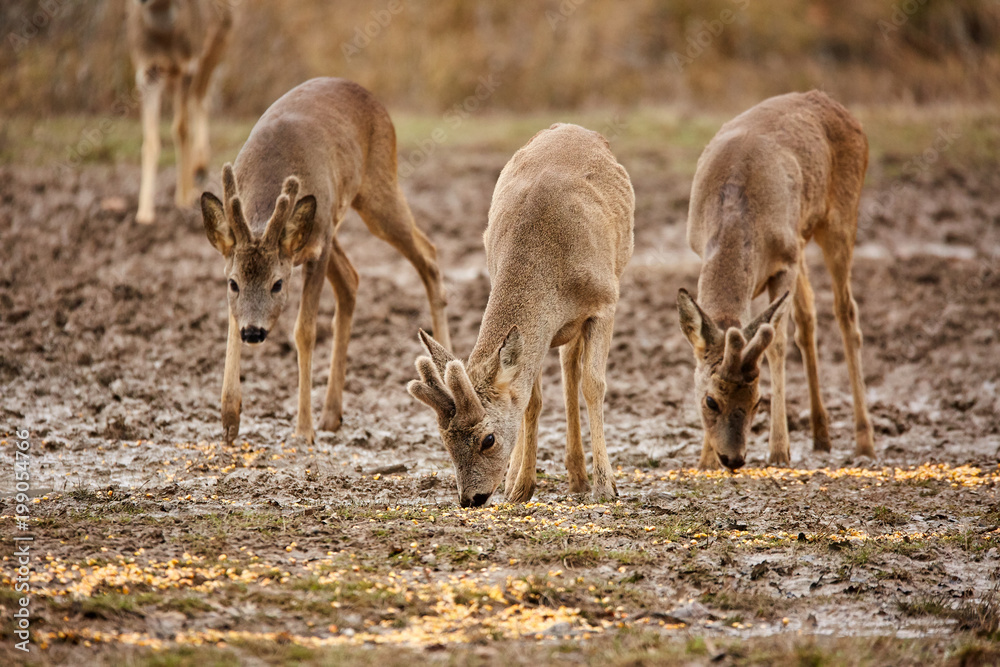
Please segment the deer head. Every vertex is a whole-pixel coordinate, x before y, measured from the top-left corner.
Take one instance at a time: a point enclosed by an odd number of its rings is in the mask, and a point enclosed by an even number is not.
[[[696,358],[695,389],[706,439],[724,466],[734,471],[745,463],[746,443],[752,421],[760,402],[758,389],[761,358],[774,337],[775,332],[771,322],[781,317],[777,312],[788,296],[787,292],[772,302],[767,309],[742,329],[731,327],[725,330],[716,325],[687,292],[682,288],[677,296],[681,328],[691,344]]]
[[[421,379],[410,382],[407,388],[410,394],[435,410],[442,439],[455,465],[460,504],[464,507],[484,505],[503,480],[517,437],[523,403],[528,397],[519,397],[512,386],[521,369],[524,345],[517,326],[511,328],[503,343],[487,364],[471,377],[461,360],[456,359],[442,346],[421,330],[418,335],[429,356],[421,356],[416,361],[416,367]]]
[[[312,194],[298,199],[299,181],[294,175],[287,178],[262,235],[253,235],[244,217],[231,163],[223,167],[224,203],[207,191],[200,199],[207,238],[226,260],[230,313],[238,324],[242,341],[253,344],[263,342],[285,306],[287,299],[287,286],[293,266],[301,262],[302,254],[311,238],[315,221],[316,201]]]

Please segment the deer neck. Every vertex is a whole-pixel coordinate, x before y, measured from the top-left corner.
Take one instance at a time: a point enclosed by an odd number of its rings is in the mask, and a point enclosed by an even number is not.
[[[750,311],[750,307],[754,294],[755,286],[750,228],[746,220],[735,216],[724,216],[716,227],[705,248],[703,265],[699,280],[699,300],[704,310],[722,330],[732,327],[740,328],[742,320]]]
[[[523,349],[520,365],[521,369],[512,386],[515,394],[526,400],[543,362],[544,356],[557,330],[548,331],[547,321],[523,299],[505,298],[497,294],[503,290],[494,289],[489,298],[478,337],[467,366],[474,383],[496,367],[498,353],[512,327],[517,326],[522,337]]]

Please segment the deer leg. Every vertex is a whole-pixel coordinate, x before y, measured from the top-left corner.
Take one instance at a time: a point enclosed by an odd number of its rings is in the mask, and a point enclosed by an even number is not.
[[[714,450],[708,440],[706,435],[703,441],[703,446],[701,456],[699,462],[699,469],[706,470],[712,470],[721,468],[721,464]]]
[[[591,319],[584,325],[583,336],[582,388],[588,411],[593,459],[593,498],[598,499],[615,497],[618,495],[607,451],[604,433],[603,405],[606,389],[605,375],[607,359],[610,349],[613,331],[613,311],[610,315]]]
[[[206,40],[207,45],[198,64],[191,87],[192,111],[194,135],[194,151],[192,168],[197,184],[201,185],[206,181],[209,155],[208,102],[207,104],[208,88],[213,71],[218,65],[227,44],[228,36],[232,23],[232,14],[228,7],[221,7],[219,20]]]
[[[177,184],[175,194],[175,204],[179,207],[186,207],[191,203],[193,190],[193,176],[191,160],[191,142],[189,122],[189,94],[191,82],[191,76],[187,74],[182,74],[178,81],[174,91],[173,114],[174,112],[173,127],[174,146],[177,152]]]
[[[191,167],[195,184],[202,188],[207,180],[207,171],[209,156],[209,134],[207,100],[204,97],[192,100],[191,109],[193,132],[193,154]]]
[[[303,272],[304,280],[301,303],[294,331],[297,350],[299,371],[297,424],[293,437],[301,438],[310,444],[314,441],[315,434],[312,423],[311,398],[311,385],[312,359],[316,338],[316,322],[318,307],[328,260],[328,253],[324,252],[320,259],[305,262]]]
[[[522,424],[518,434],[518,441],[514,452],[521,451],[521,456],[518,460],[513,457],[508,469],[507,482],[505,486],[505,495],[508,502],[526,502],[531,499],[536,487],[536,466],[538,421],[542,407],[541,384],[541,372],[534,381],[531,395],[522,420]],[[517,466],[516,478],[511,485],[511,474]]]
[[[241,345],[241,338],[238,324],[234,317],[230,314],[221,402],[222,406],[222,417],[224,433],[223,437],[226,444],[231,444],[238,434],[240,422],[241,404],[240,369]]]
[[[509,461],[505,478],[504,489],[505,497],[510,501],[515,488],[520,471],[522,461],[524,457],[524,449],[525,443],[523,435],[523,419],[522,425],[518,432],[516,442]]]
[[[411,212],[400,188],[396,184],[393,191],[379,196],[368,194],[355,200],[354,206],[373,234],[391,245],[409,261],[417,271],[424,285],[431,311],[434,338],[447,349],[451,349],[446,307],[447,301],[437,260],[436,248],[416,225]]]
[[[770,427],[769,442],[769,464],[774,465],[788,465],[790,461],[790,446],[786,411],[785,382],[785,370],[788,322],[783,308],[773,322],[775,332],[774,341],[767,347],[766,354],[771,376]],[[797,279],[795,270],[783,271],[768,282],[769,294],[772,300],[789,291],[794,292]]]
[[[856,454],[875,457],[873,431],[866,405],[861,353],[863,338],[858,319],[857,305],[854,299],[850,285],[853,250],[853,237],[847,238],[845,234],[836,236],[826,233],[816,236],[823,251],[825,260],[832,277],[835,313],[842,335],[852,390],[855,422]]]
[[[816,339],[816,318],[814,296],[808,276],[808,269],[803,255],[800,259],[797,285],[795,291],[793,317],[796,326],[795,340],[803,358],[807,376],[810,405],[811,428],[813,436],[813,447],[815,451],[829,452],[831,448],[829,432],[829,419],[822,400],[818,375],[818,365]]]
[[[342,421],[342,401],[346,370],[347,353],[359,280],[358,274],[347,257],[334,235],[330,256],[326,268],[326,274],[334,290],[337,302],[335,315],[333,321],[333,344],[330,374],[320,422],[320,430],[335,431],[340,428]]]
[[[590,485],[587,474],[582,440],[579,397],[580,392],[581,372],[582,338],[578,337],[560,348],[560,355],[567,423],[566,457],[565,461],[569,479],[571,493],[586,493],[590,491]]]
[[[155,216],[154,206],[156,174],[161,148],[159,125],[162,95],[164,84],[163,76],[155,71],[140,69],[137,75],[137,84],[140,90],[143,139],[141,153],[141,175],[138,210],[136,216],[136,221],[143,224],[153,223]]]

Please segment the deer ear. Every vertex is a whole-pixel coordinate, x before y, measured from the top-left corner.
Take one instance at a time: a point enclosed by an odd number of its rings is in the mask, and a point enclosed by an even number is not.
[[[315,218],[317,203],[314,195],[308,195],[298,200],[284,228],[280,243],[282,252],[294,258],[294,263],[297,265],[311,258],[313,253],[308,252],[315,227]]]
[[[507,371],[515,369],[520,363],[523,352],[523,341],[517,326],[516,325],[511,328],[506,337],[504,342],[499,351],[499,356],[500,366],[502,371]]]
[[[434,409],[441,425],[447,425],[455,415],[456,409],[455,401],[449,391],[444,387],[439,373],[432,360],[428,357],[419,357],[415,363],[421,380],[412,380],[407,386],[407,390],[411,395]]]
[[[743,328],[743,333],[747,341],[754,339],[759,328],[765,324],[773,324],[783,316],[785,311],[783,307],[789,295],[787,291],[776,299],[750,323]]]
[[[223,256],[228,258],[235,245],[235,237],[227,220],[223,204],[219,199],[209,192],[204,192],[201,198],[201,205],[203,216],[203,221],[207,237],[210,242]]]
[[[697,355],[702,355],[708,347],[715,345],[719,340],[721,332],[712,320],[698,305],[684,288],[679,290],[677,303],[680,319],[680,327],[694,349]]]
[[[497,387],[501,389],[505,388],[511,384],[517,376],[520,370],[524,346],[523,339],[516,324],[509,331],[502,345],[499,350],[497,359],[499,367],[495,380]]]

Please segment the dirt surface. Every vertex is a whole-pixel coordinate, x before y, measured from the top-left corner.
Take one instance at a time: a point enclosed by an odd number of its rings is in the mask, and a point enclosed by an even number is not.
[[[853,280],[865,339],[864,362],[878,461],[854,460],[849,386],[827,275],[818,252],[809,251],[817,302],[821,382],[832,425],[833,453],[812,453],[805,379],[797,350],[791,345],[787,370],[793,470],[766,470],[767,413],[757,416],[747,470],[738,475],[694,473],[702,435],[692,396],[693,357],[677,326],[676,289],[695,289],[699,264],[683,238],[690,183],[650,148],[618,156],[632,176],[637,196],[635,256],[624,278],[607,378],[606,432],[621,499],[602,504],[568,494],[562,457],[564,421],[557,354],[546,360],[536,503],[460,511],[451,466],[430,411],[405,393],[419,349],[416,327],[429,327],[428,307],[415,271],[352,214],[340,230],[341,243],[362,277],[347,370],[344,425],[337,433],[319,432],[314,447],[292,442],[297,376],[290,309],[264,347],[244,352],[242,431],[233,447],[222,446],[219,404],[227,320],[222,260],[204,237],[199,213],[169,208],[171,170],[161,174],[159,220],[148,228],[133,222],[139,169],[97,165],[78,171],[0,167],[0,432],[8,435],[0,460],[5,471],[14,469],[14,431],[30,429],[33,555],[32,661],[65,664],[157,660],[167,652],[179,662],[407,661],[414,656],[454,661],[666,659],[751,663],[817,654],[825,660],[927,662],[995,659],[997,550],[997,455],[1000,444],[1000,176],[941,164],[900,180],[887,177],[891,163],[874,163],[863,204]],[[470,353],[489,291],[481,239],[492,189],[508,154],[470,147],[437,151],[403,185],[418,222],[436,243],[445,275],[455,352]],[[317,415],[328,372],[333,294],[324,290],[312,390]],[[24,659],[13,647],[13,546],[4,540],[2,656]],[[0,474],[3,533],[15,533],[14,475]]]

